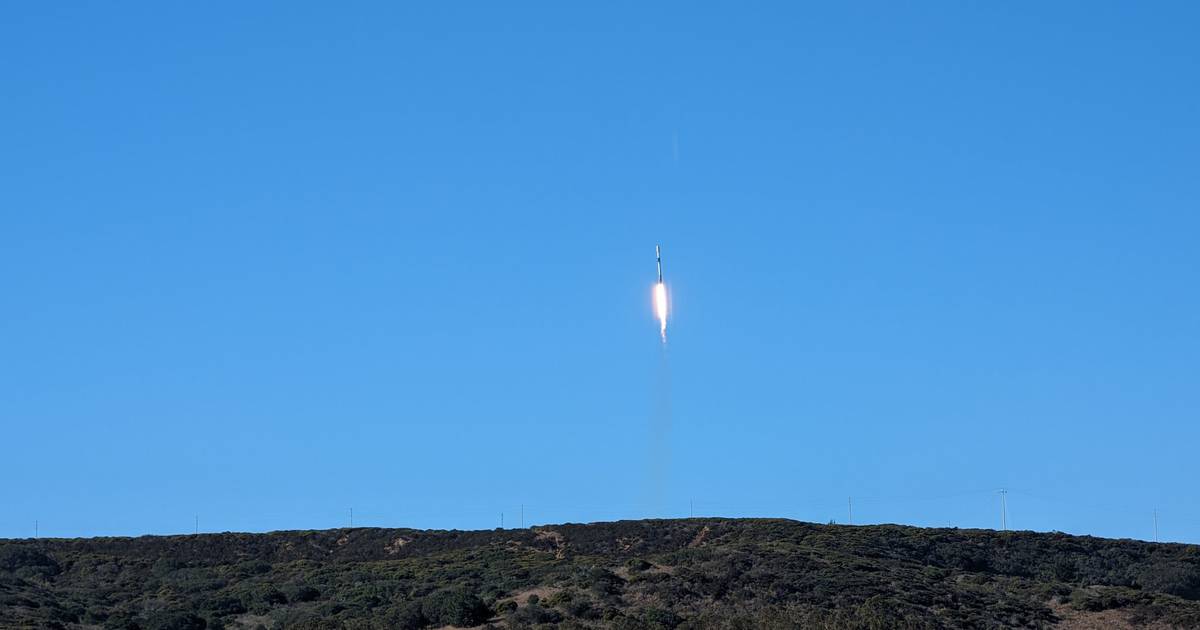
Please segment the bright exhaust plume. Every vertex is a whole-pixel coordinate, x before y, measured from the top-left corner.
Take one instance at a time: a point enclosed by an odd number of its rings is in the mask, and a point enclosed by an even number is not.
[[[660,334],[663,342],[666,343],[666,335],[668,308],[667,294],[664,283],[660,281],[655,285],[654,292],[654,302],[656,315],[660,323]]]

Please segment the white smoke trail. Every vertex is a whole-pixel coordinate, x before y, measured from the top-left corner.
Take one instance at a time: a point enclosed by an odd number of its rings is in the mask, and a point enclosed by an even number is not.
[[[654,516],[662,517],[667,515],[668,478],[671,460],[671,431],[673,422],[671,370],[668,347],[665,343],[660,346],[660,357],[655,396],[655,408],[650,430],[650,440],[649,465],[652,508],[655,512]]]

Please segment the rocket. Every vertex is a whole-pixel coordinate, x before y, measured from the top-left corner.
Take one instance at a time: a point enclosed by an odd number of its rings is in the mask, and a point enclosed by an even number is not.
[[[663,280],[661,256],[661,246],[656,244],[656,252],[658,280],[654,287],[654,303],[656,315],[660,323],[660,333],[663,344],[666,344],[666,332],[668,312],[668,305],[667,292]]]

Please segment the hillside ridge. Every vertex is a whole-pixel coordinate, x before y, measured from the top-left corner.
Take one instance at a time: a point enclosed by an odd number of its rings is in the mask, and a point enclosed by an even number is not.
[[[150,630],[226,628],[417,628],[455,626],[598,628],[885,627],[932,628],[1137,626],[1200,627],[1200,546],[1048,533],[879,525],[825,525],[780,519],[688,518],[545,525],[521,529],[469,530],[422,530],[403,528],[352,528],[245,533],[58,539],[0,539],[0,626]]]

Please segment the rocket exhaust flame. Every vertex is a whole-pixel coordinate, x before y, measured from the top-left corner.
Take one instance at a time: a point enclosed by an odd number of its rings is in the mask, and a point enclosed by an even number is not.
[[[667,301],[667,295],[665,286],[661,281],[655,285],[654,294],[655,310],[660,323],[660,334],[663,342],[666,343],[666,332],[668,308]]]
[[[656,315],[660,323],[660,333],[663,344],[666,342],[666,331],[668,311],[668,307],[667,294],[663,280],[661,254],[661,247],[656,244],[656,251],[658,279],[654,289],[654,303]]]

